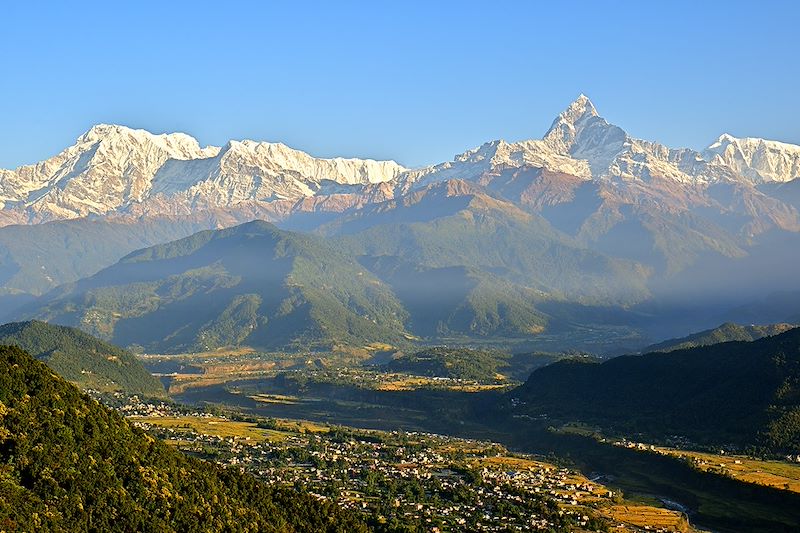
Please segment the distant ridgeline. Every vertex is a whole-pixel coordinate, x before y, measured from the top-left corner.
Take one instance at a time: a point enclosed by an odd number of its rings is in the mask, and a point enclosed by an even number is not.
[[[369,529],[355,517],[334,505],[321,502],[307,494],[265,486],[250,476],[184,455],[129,425],[120,415],[102,406],[59,377],[44,365],[16,347],[0,347],[0,530],[10,531],[209,532],[363,532]]]
[[[679,349],[690,348],[701,346],[706,346],[723,342],[738,341],[753,341],[764,337],[773,336],[789,330],[798,326],[786,323],[762,325],[740,325],[732,323],[726,323],[716,328],[699,332],[682,338],[669,340],[650,346],[641,351],[645,353],[652,352],[667,352]]]
[[[750,342],[729,342],[662,353],[618,357],[604,362],[573,360],[561,361],[535,371],[523,386],[507,394],[502,406],[513,415],[547,416],[549,421],[579,421],[599,426],[606,432],[624,435],[642,434],[657,438],[680,434],[700,444],[724,445],[729,444],[780,453],[800,453],[800,327],[779,335]]]
[[[61,376],[84,389],[93,389],[102,392],[124,392],[128,394],[138,394],[149,397],[162,397],[167,396],[159,380],[150,374],[136,357],[128,351],[95,338],[77,329],[49,324],[38,321],[30,321],[0,325],[0,345],[15,345],[27,351],[46,364]]]

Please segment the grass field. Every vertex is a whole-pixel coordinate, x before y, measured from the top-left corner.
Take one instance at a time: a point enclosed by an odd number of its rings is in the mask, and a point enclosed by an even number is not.
[[[298,403],[301,400],[295,396],[276,394],[265,394],[261,393],[248,396],[249,398],[262,403],[266,403],[290,405]]]
[[[326,433],[330,431],[330,427],[320,424],[304,420],[282,419],[277,419],[274,422],[277,429],[284,432],[301,433]]]
[[[764,485],[784,490],[800,493],[800,464],[781,461],[755,459],[744,456],[715,454],[674,449],[663,447],[656,447],[655,452],[684,459],[691,460],[694,466],[703,471],[723,474],[744,482]]]
[[[248,347],[225,347],[203,352],[197,352],[174,354],[140,354],[138,357],[145,360],[150,359],[182,359],[189,358],[193,359],[224,358],[248,355],[256,353],[255,349]]]
[[[682,532],[692,531],[685,517],[680,513],[666,509],[655,507],[640,505],[613,505],[602,509],[601,513],[612,520],[637,527],[640,527],[652,530],[664,530]]]
[[[131,417],[132,420],[155,426],[172,429],[181,432],[208,435],[224,438],[231,438],[241,439],[246,442],[279,441],[285,439],[287,435],[287,431],[258,428],[255,423],[234,421],[217,417],[182,416],[183,417]]]

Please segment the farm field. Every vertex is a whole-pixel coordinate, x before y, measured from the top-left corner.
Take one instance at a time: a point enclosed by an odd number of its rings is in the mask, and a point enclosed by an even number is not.
[[[147,416],[131,414],[129,420],[177,448],[226,465],[235,465],[273,483],[305,488],[332,500],[343,507],[364,512],[377,512],[389,518],[403,516],[415,522],[465,527],[479,531],[494,531],[493,524],[506,523],[514,531],[526,531],[526,520],[547,521],[547,516],[561,515],[578,529],[606,524],[614,531],[694,532],[683,513],[626,499],[618,492],[588,478],[578,472],[531,455],[514,453],[498,443],[425,433],[367,430],[321,424],[301,420],[253,418],[242,420],[202,413],[183,413],[168,406],[149,408],[140,405],[129,412],[148,412]],[[458,522],[456,511],[470,515],[487,501],[494,502],[472,522]],[[395,503],[387,507],[383,504],[387,497]]]
[[[694,467],[702,471],[722,474],[743,482],[763,485],[793,492],[800,493],[800,464],[786,461],[756,459],[739,455],[727,455],[690,451],[656,446],[654,452],[690,460]]]

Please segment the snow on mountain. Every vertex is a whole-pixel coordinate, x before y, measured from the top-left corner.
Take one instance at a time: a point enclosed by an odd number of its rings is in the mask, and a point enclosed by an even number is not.
[[[672,149],[656,142],[634,138],[618,126],[611,124],[601,117],[588,97],[582,94],[557,117],[541,140],[528,140],[511,143],[501,140],[493,141],[454,157],[453,161],[409,172],[401,179],[418,187],[436,181],[456,177],[471,179],[509,167],[533,166],[582,178],[622,183],[631,181],[647,182],[657,178],[693,186],[721,182],[744,182],[755,184],[772,181],[787,181],[800,176],[800,146],[756,139],[736,139],[726,135],[702,153],[689,149]]]
[[[704,158],[712,163],[726,167],[755,183],[776,182],[785,182],[800,178],[800,146],[757,138],[737,138],[727,134],[723,134],[703,152]]]
[[[510,169],[536,169],[573,180],[598,182],[627,194],[661,194],[672,189],[676,198],[716,184],[734,184],[750,187],[766,183],[785,182],[800,177],[800,146],[753,138],[739,139],[725,134],[703,152],[686,149],[672,149],[658,143],[635,138],[600,116],[589,98],[582,94],[557,117],[542,138],[516,142],[492,141],[456,156],[452,161],[409,171],[393,161],[317,158],[279,143],[231,141],[223,147],[201,147],[193,137],[179,133],[155,135],[143,130],[103,124],[93,127],[72,146],[46,161],[12,170],[0,170],[0,225],[109,214],[154,214],[185,213],[200,209],[224,209],[239,206],[258,206],[286,214],[294,208],[313,209],[331,202],[304,200],[332,198],[343,209],[449,179],[487,182]],[[387,184],[375,194],[372,185]]]
[[[485,174],[504,168],[527,166],[546,168],[555,172],[560,172],[591,180],[591,172],[588,162],[555,152],[550,146],[539,140],[532,140],[509,143],[503,140],[496,140],[456,156],[452,162],[448,162],[404,173],[398,180],[401,190],[405,191],[413,187],[419,187],[440,181],[451,179],[476,180]]]
[[[342,185],[364,185],[389,181],[393,179],[405,169],[393,161],[381,161],[337,158],[333,159],[319,159],[279,143],[272,143],[248,141],[231,141],[213,157],[203,160],[169,160],[154,176],[152,194],[176,195],[190,201],[218,206],[231,205],[248,200],[265,201],[295,199],[316,195],[328,181]]]
[[[143,130],[135,130],[123,126],[102,124],[93,127],[73,145],[54,157],[34,165],[23,166],[13,171],[0,169],[0,208],[24,213],[23,217],[32,222],[106,214],[128,208],[156,197],[173,197],[177,200],[206,206],[225,207],[247,200],[297,199],[313,195],[328,181],[344,185],[364,185],[389,181],[406,169],[394,162],[353,159],[320,159],[278,143],[263,143],[251,141],[231,141],[224,147],[200,147],[196,139],[181,133],[156,135]]]

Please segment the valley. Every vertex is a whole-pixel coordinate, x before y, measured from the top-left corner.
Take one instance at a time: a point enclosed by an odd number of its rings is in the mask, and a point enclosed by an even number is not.
[[[503,402],[504,392],[515,389],[513,382],[500,385],[486,381],[482,387],[453,383],[451,378],[431,379],[407,374],[402,387],[386,385],[396,383],[397,376],[363,368],[333,367],[328,369],[296,367],[251,379],[242,377],[181,391],[175,398],[184,404],[236,413],[253,420],[310,420],[322,427],[349,427],[372,431],[449,435],[486,442],[500,442],[508,450],[535,454],[535,461],[545,462],[560,458],[589,478],[598,479],[612,491],[619,491],[627,499],[652,506],[682,509],[689,514],[690,525],[715,531],[740,531],[739,526],[746,523],[749,531],[791,531],[800,519],[793,510],[799,497],[785,493],[784,485],[797,483],[800,468],[783,460],[762,461],[743,457],[713,457],[706,452],[667,448],[662,445],[627,445],[618,437],[599,440],[597,431],[587,426],[576,425],[566,431],[553,431],[560,424],[549,416],[539,418],[498,413],[493,406]],[[749,475],[734,476],[713,468],[699,468],[686,457],[706,457],[703,462],[747,465]],[[751,487],[752,478],[776,480],[780,472],[784,475],[781,482],[762,483],[764,489]],[[614,513],[624,513],[625,504],[613,504]],[[698,443],[677,439],[683,446],[698,447]],[[628,429],[630,438],[637,431]]]
[[[694,531],[682,513],[623,499],[620,495],[573,470],[509,451],[499,444],[418,432],[362,430],[281,419],[245,417],[248,421],[179,410],[163,405],[132,403],[121,408],[131,422],[185,452],[223,464],[239,466],[272,484],[300,487],[381,522],[425,530],[524,531],[541,528],[612,528],[617,531],[636,531],[645,526],[654,531]]]

